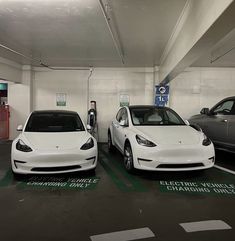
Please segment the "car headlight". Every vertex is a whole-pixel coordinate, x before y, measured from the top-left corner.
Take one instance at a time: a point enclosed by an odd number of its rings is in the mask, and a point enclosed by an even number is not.
[[[89,138],[87,142],[83,145],[82,146],[80,149],[83,150],[87,150],[92,148],[93,146],[94,148],[94,142],[92,138]]]
[[[136,135],[136,139],[138,144],[143,146],[150,147],[154,147],[157,145],[155,144],[154,143],[139,135]]]
[[[16,144],[16,149],[23,152],[31,152],[32,150],[29,146],[24,143],[21,139],[19,139]]]
[[[208,146],[212,143],[210,139],[204,134],[204,138],[202,144],[202,145],[207,146]]]

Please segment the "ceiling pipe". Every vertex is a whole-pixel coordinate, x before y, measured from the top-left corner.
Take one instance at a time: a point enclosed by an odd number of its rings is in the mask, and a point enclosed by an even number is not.
[[[115,31],[115,35],[114,32],[112,31],[114,31],[110,23],[110,19],[111,20],[107,13],[107,6],[105,6],[103,2],[101,1],[103,0],[99,0],[99,3],[104,17],[108,28],[112,38],[114,44],[117,52],[121,60],[122,64],[124,64],[124,56],[118,36],[117,31]],[[114,34],[115,36],[116,34],[117,38],[115,38]]]
[[[235,47],[234,47],[230,49],[224,53],[214,59],[211,59],[210,64],[211,62],[211,64],[215,62],[229,53],[235,49]]]
[[[0,47],[5,49],[9,51],[22,57],[30,60],[33,60],[33,58],[25,55],[8,47],[2,44],[0,44]]]
[[[33,62],[39,62],[40,66],[53,70],[89,70],[93,67],[52,67],[42,62],[42,60],[38,58],[32,57],[27,56],[17,51],[6,46],[2,44],[0,44],[0,47],[6,49],[6,50],[18,55]]]

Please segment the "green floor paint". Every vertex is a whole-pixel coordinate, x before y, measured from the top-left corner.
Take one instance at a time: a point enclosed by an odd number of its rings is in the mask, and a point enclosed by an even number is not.
[[[231,174],[221,170],[214,168],[212,168],[206,171],[209,176],[204,176],[192,179],[187,178],[183,178],[176,180],[160,180],[158,183],[159,190],[162,192],[172,192],[176,193],[195,194],[211,195],[218,196],[231,196],[235,197],[235,179],[234,175]]]
[[[80,190],[92,189],[96,188],[97,185],[100,179],[99,177],[85,177],[81,178],[73,177],[63,177],[47,176],[33,175],[35,176],[21,178],[23,179],[19,181],[17,181],[17,187],[20,188],[40,188],[61,189],[82,189]],[[0,187],[5,187],[9,186],[14,182],[16,182],[12,173],[11,169],[9,169],[6,173],[4,177],[0,180]]]
[[[35,188],[56,189],[75,189],[84,190],[97,188],[96,187],[100,179],[99,177],[82,178],[72,177],[67,178],[63,177],[39,176],[34,176],[21,182],[17,185],[17,187],[22,188]]]
[[[178,193],[195,194],[215,195],[224,196],[231,196],[235,197],[235,185],[232,183],[227,183],[207,182],[203,182],[195,181],[197,182],[187,181],[159,181],[158,185],[161,192],[174,192]]]
[[[13,175],[11,169],[9,169],[6,173],[4,177],[0,180],[0,187],[4,187],[7,186],[11,184],[13,180]]]
[[[109,165],[106,158],[104,157],[106,156],[100,155],[99,162],[107,173],[111,179],[120,190],[125,191],[130,191],[130,188],[126,185],[125,184],[125,183],[121,181],[113,170]]]
[[[131,185],[131,189],[134,191],[144,192],[148,190],[147,189],[135,176],[131,175],[126,171],[121,163],[114,159],[111,160],[111,159],[107,152],[106,152],[101,146],[100,151],[107,159],[113,163],[117,171],[119,171],[122,175],[123,176],[129,181]]]

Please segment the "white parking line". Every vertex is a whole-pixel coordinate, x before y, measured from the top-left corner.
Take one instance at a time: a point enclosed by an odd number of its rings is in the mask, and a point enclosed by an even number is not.
[[[229,169],[216,165],[213,166],[216,168],[222,170],[231,174],[235,175],[235,171],[233,171]]]
[[[90,239],[93,241],[126,241],[142,239],[146,238],[155,237],[154,233],[148,228],[146,227],[144,228],[136,229],[121,231],[109,233],[90,236]]]
[[[220,230],[233,229],[228,224],[221,220],[207,220],[209,221],[192,222],[186,223],[182,223],[180,224],[186,232],[196,232],[201,231],[216,230]]]

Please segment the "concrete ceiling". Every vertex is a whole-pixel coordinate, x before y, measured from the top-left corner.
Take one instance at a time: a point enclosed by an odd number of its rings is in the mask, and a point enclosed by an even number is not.
[[[234,29],[210,50],[193,64],[192,66],[197,67],[235,67],[235,29]]]
[[[85,66],[104,67],[109,66],[116,67],[123,66],[118,55],[99,4],[99,0],[42,0],[38,1],[32,0],[0,0],[0,44],[4,45],[27,56],[42,60],[42,62],[51,66]],[[159,64],[161,55],[181,13],[187,0],[106,0],[109,4],[108,9],[112,14],[123,51],[124,55],[125,66],[145,66],[147,67]],[[0,56],[25,64],[31,61],[9,51],[0,47]],[[39,61],[33,61],[33,65],[39,65]]]

